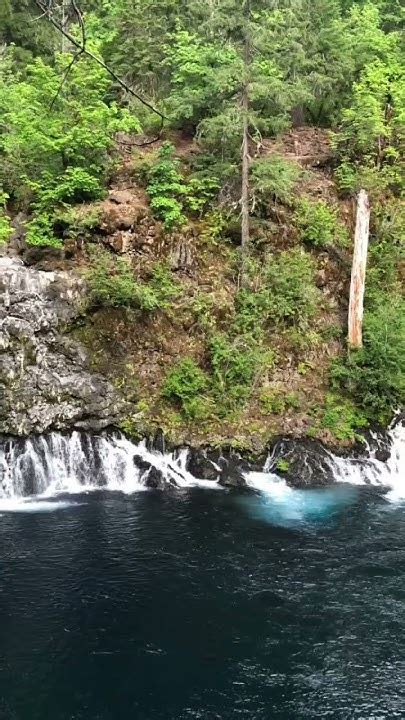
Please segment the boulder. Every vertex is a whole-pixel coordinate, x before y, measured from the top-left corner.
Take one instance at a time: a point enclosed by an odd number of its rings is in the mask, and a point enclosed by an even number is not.
[[[284,478],[291,487],[315,487],[324,486],[334,482],[334,475],[330,455],[320,442],[309,440],[294,440],[290,438],[278,440],[273,447],[271,463],[269,463],[268,469]]]
[[[205,450],[190,449],[187,457],[186,470],[192,474],[195,478],[215,481],[219,478],[221,471],[221,467],[208,458]]]
[[[170,483],[167,482],[162,472],[155,467],[152,466],[149,471],[145,479],[145,483],[146,487],[153,489],[157,489],[162,490],[166,488]]]
[[[218,463],[221,468],[221,471],[219,483],[224,486],[238,488],[242,488],[246,487],[246,481],[244,473],[250,470],[249,462],[243,460],[239,455],[233,454],[219,457]]]

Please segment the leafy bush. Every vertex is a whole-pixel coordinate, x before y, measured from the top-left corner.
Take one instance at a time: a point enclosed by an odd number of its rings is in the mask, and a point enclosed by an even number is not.
[[[90,292],[90,297],[93,303],[105,307],[116,307],[120,306],[133,307],[148,311],[157,310],[161,305],[160,300],[155,290],[147,285],[136,281],[131,268],[125,259],[115,257],[102,250],[94,259],[91,268],[86,275]]]
[[[33,246],[45,246],[57,248],[62,248],[62,243],[60,239],[55,236],[54,229],[53,220],[50,215],[45,212],[37,213],[31,221],[26,223],[26,234],[25,239],[27,244]]]
[[[264,415],[280,414],[290,409],[298,409],[300,405],[299,397],[294,393],[286,393],[280,390],[268,388],[262,391],[259,399],[262,411]]]
[[[187,181],[185,200],[185,205],[192,213],[197,213],[200,217],[210,204],[213,198],[217,193],[220,187],[220,184],[217,178],[212,176],[196,176],[191,178]]]
[[[405,304],[403,299],[392,296],[380,297],[380,303],[365,313],[363,345],[362,349],[350,352],[347,358],[335,362],[332,367],[332,380],[337,388],[342,389],[353,398],[358,406],[363,408],[370,419],[386,422],[394,412],[403,405],[405,397]]]
[[[220,404],[223,409],[243,403],[252,391],[253,382],[259,370],[265,362],[271,360],[251,337],[241,336],[232,339],[224,333],[217,333],[212,336],[210,343],[210,360],[212,369],[214,393],[220,398]]]
[[[281,458],[277,460],[276,465],[277,470],[281,473],[285,473],[289,471],[290,465],[289,461],[285,458]]]
[[[187,210],[201,215],[208,205],[219,188],[219,181],[214,177],[205,175],[195,176],[186,180],[180,171],[180,163],[174,156],[175,147],[167,141],[160,149],[157,155],[157,162],[153,163],[149,162],[144,166],[148,181],[147,190],[150,200],[151,209],[156,217],[164,222],[165,229],[170,231],[185,224],[187,219],[184,213]]]
[[[149,282],[149,286],[155,293],[158,299],[160,308],[165,308],[169,306],[170,301],[178,297],[181,292],[181,284],[174,279],[171,270],[164,264],[159,262],[153,269],[151,278]]]
[[[106,251],[99,249],[93,252],[92,265],[87,275],[91,298],[94,303],[106,307],[122,306],[138,308],[147,311],[151,311],[168,308],[172,299],[178,296],[181,290],[179,283],[173,280],[170,270],[164,264],[158,264],[153,268],[149,282],[143,282],[136,280],[131,267],[124,258],[117,257]]]
[[[306,327],[310,318],[315,315],[320,298],[320,294],[314,283],[314,275],[315,269],[314,262],[310,255],[299,249],[295,248],[288,251],[284,251],[277,256],[271,256],[267,261],[265,270],[266,288],[265,292],[267,320],[270,323],[278,324],[283,322],[287,324]]]
[[[370,196],[373,205],[385,200],[388,193],[392,192],[400,194],[401,189],[403,182],[403,170],[400,163],[386,164],[381,167],[370,165],[352,163],[344,158],[340,165],[335,172],[335,177],[339,191],[342,196],[349,196],[357,193],[363,188],[367,191]]]
[[[280,156],[275,155],[254,161],[251,172],[253,190],[261,206],[276,201],[288,206],[293,204],[295,187],[304,172],[297,163],[287,160]]]
[[[383,160],[390,157],[390,150],[403,141],[404,110],[403,72],[401,68],[400,53],[396,58],[394,53],[390,53],[389,61],[378,58],[364,66],[359,81],[354,84],[351,106],[342,111],[342,120],[340,132],[334,139],[334,146],[346,160],[367,159],[371,162],[380,164]],[[391,111],[387,112],[387,102],[390,106]]]
[[[67,168],[57,179],[46,173],[41,176],[40,181],[28,182],[29,185],[34,194],[35,200],[35,207],[46,210],[62,204],[71,203],[77,203],[89,200],[98,199],[105,193],[100,183],[100,179],[91,174],[86,169],[79,167],[73,166]]]
[[[0,190],[0,245],[1,245],[7,242],[12,233],[12,230],[10,220],[6,213],[6,204],[8,197],[8,195]]]
[[[326,248],[334,244],[347,245],[348,241],[347,233],[343,225],[339,222],[336,210],[330,207],[323,201],[319,201],[314,203],[306,199],[301,199],[295,214],[295,222],[299,230],[302,241],[314,246]]]
[[[368,309],[377,308],[381,301],[381,293],[383,293],[383,303],[385,293],[400,294],[401,276],[401,268],[405,258],[404,234],[403,229],[405,225],[405,207],[401,200],[393,200],[385,202],[384,206],[375,206],[373,217],[373,233],[374,237],[369,247],[366,289],[366,301]]]
[[[207,406],[204,400],[201,396],[208,388],[209,384],[207,376],[199,367],[192,358],[185,358],[172,368],[165,381],[163,389],[163,395],[166,399],[179,405],[187,418],[194,419],[199,419],[206,414]]]
[[[55,211],[53,219],[54,224],[60,231],[72,238],[86,238],[92,234],[95,229],[99,227],[101,216],[101,211],[99,207],[95,207],[83,204],[75,207],[68,206],[64,206]]]
[[[179,170],[179,163],[174,157],[174,146],[170,143],[165,143],[160,149],[158,155],[158,162],[151,167],[148,174],[148,179],[147,192],[149,196],[152,210],[155,216],[164,222],[165,229],[169,231],[173,230],[176,226],[180,226],[185,224],[187,220],[183,212],[183,197],[186,192],[186,187],[182,176]]]
[[[236,312],[232,327],[236,333],[250,335],[258,340],[262,337],[266,327],[283,324],[307,330],[309,319],[314,316],[320,296],[319,292],[314,283],[314,275],[315,267],[314,262],[310,255],[299,248],[294,248],[268,257],[260,281],[260,287],[256,290],[245,288],[240,290],[236,298]]]
[[[0,150],[2,157],[0,180],[6,190],[22,204],[27,205],[30,200],[37,201],[42,189],[41,208],[47,211],[58,201],[72,201],[98,195],[110,164],[109,152],[112,148],[115,133],[120,130],[130,131],[140,129],[138,120],[127,111],[120,109],[115,103],[107,104],[105,97],[111,83],[108,74],[94,62],[85,58],[73,65],[60,90],[61,78],[71,60],[71,55],[58,54],[52,67],[38,58],[26,68],[23,78],[0,73],[0,112],[3,132],[0,138]]]
[[[353,441],[357,439],[359,430],[368,426],[368,422],[365,416],[351,401],[336,395],[329,394],[326,399],[326,405],[320,426],[325,429],[329,429],[336,439],[342,441]]]

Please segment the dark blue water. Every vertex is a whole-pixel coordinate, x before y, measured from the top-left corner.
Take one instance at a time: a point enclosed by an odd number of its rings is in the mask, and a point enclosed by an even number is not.
[[[141,493],[131,496],[108,493],[73,498],[78,504],[51,512],[4,513],[0,518],[0,720],[186,720],[193,718],[232,720],[392,719],[405,717],[405,506],[388,504],[377,492],[350,489],[334,503],[321,494],[317,512],[301,512],[284,510],[256,497],[195,489],[174,494]]]

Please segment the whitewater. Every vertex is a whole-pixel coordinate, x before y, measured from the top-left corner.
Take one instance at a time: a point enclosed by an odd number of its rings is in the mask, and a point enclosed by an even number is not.
[[[70,506],[69,497],[99,490],[118,492],[128,495],[149,490],[146,481],[152,468],[161,473],[169,485],[180,490],[195,487],[224,490],[218,481],[208,480],[195,477],[187,470],[188,449],[165,453],[149,448],[146,442],[134,443],[118,433],[110,435],[91,435],[74,431],[69,434],[56,433],[24,439],[7,438],[0,445],[0,512],[52,511]],[[366,455],[361,457],[344,457],[328,452],[328,461],[337,485],[370,486],[381,488],[387,501],[395,503],[405,500],[405,427],[397,423],[389,432],[390,455],[386,463],[378,459],[372,441],[368,447]],[[246,472],[245,477],[248,488],[290,512],[308,512],[316,497],[327,503],[328,489],[318,490],[292,488],[275,471],[279,457],[269,455],[262,472]],[[337,502],[335,494],[330,502]]]

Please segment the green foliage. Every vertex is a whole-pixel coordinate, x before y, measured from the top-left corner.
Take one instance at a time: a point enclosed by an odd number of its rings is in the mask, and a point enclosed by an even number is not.
[[[320,423],[320,427],[331,431],[332,435],[339,441],[354,441],[359,437],[358,431],[368,426],[368,421],[364,414],[351,401],[336,395],[328,394],[326,401],[326,406]]]
[[[346,229],[339,221],[336,209],[332,208],[324,201],[312,202],[305,198],[299,201],[297,209],[294,217],[295,223],[299,230],[300,237],[304,243],[317,247],[326,248],[333,245],[342,245],[344,246],[348,244],[348,237]]]
[[[181,286],[179,282],[174,279],[171,270],[164,263],[160,263],[154,266],[151,277],[148,284],[151,289],[155,293],[159,303],[159,307],[164,309],[169,307],[172,300],[178,298],[181,293]]]
[[[6,212],[6,205],[8,198],[7,193],[2,192],[0,188],[0,245],[1,245],[7,242],[12,233],[12,230],[10,220]]]
[[[405,206],[401,200],[390,199],[381,206],[375,206],[373,221],[373,238],[369,248],[366,290],[366,301],[368,309],[375,309],[388,293],[393,296],[394,300],[401,294],[401,268],[405,258],[404,228],[405,224]]]
[[[62,242],[55,236],[54,231],[52,218],[45,212],[40,212],[34,216],[34,217],[31,221],[26,223],[26,234],[25,239],[27,244],[33,246],[45,246],[57,248],[62,248]]]
[[[277,155],[257,160],[252,164],[251,174],[253,191],[260,205],[265,206],[272,202],[279,202],[288,206],[292,205],[294,200],[294,190],[303,173],[302,169],[297,163],[287,160],[282,157]]]
[[[162,146],[158,152],[156,162],[148,162],[140,167],[141,172],[146,172],[148,183],[146,188],[150,199],[150,204],[155,217],[163,221],[166,230],[170,231],[187,223],[187,218],[185,214],[186,210],[201,215],[208,205],[219,188],[218,180],[208,176],[192,177],[187,181],[180,170],[180,163],[174,156],[175,147],[167,141]]]
[[[124,258],[117,258],[105,251],[98,251],[93,259],[91,268],[87,274],[87,279],[91,301],[96,305],[104,307],[132,307],[147,311],[154,311],[161,306],[160,298],[154,289],[147,285],[137,281],[130,266]]]
[[[265,359],[261,350],[251,338],[241,336],[231,339],[224,333],[216,333],[211,337],[210,346],[210,359],[212,370],[215,393],[220,397],[224,406],[235,404],[239,405],[245,401],[252,389],[253,382]]]
[[[266,264],[265,274],[266,282],[266,309],[269,322],[277,324],[283,322],[301,327],[305,327],[310,319],[315,315],[319,301],[319,292],[314,283],[314,275],[315,269],[314,262],[309,254],[295,248],[288,251],[284,251],[277,256],[270,256]]]
[[[228,239],[228,232],[232,217],[231,213],[217,209],[210,212],[205,216],[203,229],[200,237],[208,244],[215,246],[219,245]]]
[[[185,204],[188,209],[193,213],[197,213],[200,217],[210,204],[220,188],[220,184],[217,178],[208,176],[196,176],[189,179],[186,187]]]
[[[300,329],[307,329],[309,320],[315,315],[319,301],[320,294],[314,283],[314,262],[310,255],[299,248],[294,248],[276,255],[270,255],[267,259],[263,270],[259,288],[254,290],[246,288],[240,290],[236,299],[236,313],[233,326],[237,333],[250,335],[258,340],[262,337],[265,329],[274,326],[294,326]]]
[[[279,472],[284,473],[288,472],[290,467],[290,464],[288,460],[284,458],[281,458],[277,460],[276,464],[276,468]]]
[[[386,196],[390,193],[400,194],[403,183],[403,169],[400,163],[396,162],[379,167],[374,164],[366,165],[350,162],[345,158],[336,170],[335,175],[336,182],[340,193],[343,197],[357,194],[361,189],[365,189],[368,193],[373,204],[379,203],[385,200]]]
[[[187,219],[183,212],[183,201],[181,197],[185,195],[186,187],[183,178],[179,170],[179,163],[174,157],[174,146],[170,143],[164,143],[158,153],[158,161],[149,169],[147,190],[150,200],[151,208],[155,216],[164,222],[165,229],[169,231],[186,223]]]
[[[262,413],[266,415],[279,415],[291,409],[298,409],[300,405],[299,397],[294,393],[286,393],[280,390],[272,388],[267,388],[262,391],[259,399]]]
[[[58,55],[52,67],[37,59],[27,67],[24,77],[14,77],[0,72],[0,110],[3,132],[0,138],[0,153],[2,160],[0,179],[5,189],[23,205],[27,205],[27,200],[40,201],[43,208],[48,201],[47,211],[54,202],[70,202],[100,195],[110,161],[109,157],[114,135],[119,130],[139,130],[139,122],[125,110],[121,110],[115,103],[107,104],[106,97],[110,84],[110,79],[103,69],[89,59],[82,59],[73,66],[61,88],[61,79],[72,57],[68,55]]]
[[[163,397],[170,401],[175,403],[180,406],[186,418],[193,419],[201,419],[206,413],[207,407],[203,396],[209,385],[208,378],[195,362],[192,358],[185,358],[172,368],[165,381],[163,389]]]
[[[91,236],[95,229],[99,227],[101,219],[101,213],[100,208],[83,204],[78,206],[71,207],[71,206],[63,207],[54,213],[53,223],[64,232],[63,233],[74,239],[81,238],[85,239]]]
[[[333,364],[331,374],[333,382],[355,400],[356,404],[364,409],[369,419],[387,422],[392,414],[403,405],[405,397],[405,302],[400,298],[380,295],[380,303],[373,309],[365,312],[363,348],[349,353],[348,357]]]

